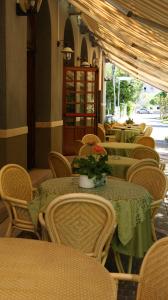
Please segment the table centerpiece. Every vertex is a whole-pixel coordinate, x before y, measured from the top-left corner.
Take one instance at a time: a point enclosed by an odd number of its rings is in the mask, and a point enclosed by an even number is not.
[[[107,163],[108,159],[108,155],[104,153],[104,148],[100,146],[96,145],[92,145],[92,154],[85,157],[78,157],[74,159],[73,164],[73,172],[80,174],[79,179],[79,186],[82,187],[87,188],[91,188],[99,186],[104,185],[106,181],[106,175],[111,175],[112,173],[112,167]]]

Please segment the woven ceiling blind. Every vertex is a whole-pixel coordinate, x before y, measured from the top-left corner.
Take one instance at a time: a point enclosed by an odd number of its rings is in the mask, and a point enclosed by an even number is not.
[[[99,46],[103,49],[105,54],[111,61],[137,78],[168,92],[168,20],[167,16],[168,8],[168,0],[161,0],[112,0],[69,0],[69,2],[82,12],[82,17],[91,31],[93,32],[98,39]]]

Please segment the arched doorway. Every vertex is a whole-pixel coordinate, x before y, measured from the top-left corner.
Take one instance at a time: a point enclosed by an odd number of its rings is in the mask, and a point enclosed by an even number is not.
[[[72,25],[70,20],[69,17],[66,21],[65,25],[64,34],[64,45],[65,47],[69,47],[74,50],[74,38]],[[74,53],[73,51],[71,58],[72,59],[68,61],[64,61],[64,65],[73,66],[74,66]]]
[[[88,53],[86,39],[84,38],[82,39],[81,48],[81,63],[85,61],[89,62],[88,61]]]

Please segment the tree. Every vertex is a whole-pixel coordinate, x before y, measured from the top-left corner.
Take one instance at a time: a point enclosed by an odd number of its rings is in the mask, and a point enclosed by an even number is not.
[[[128,110],[131,114],[131,110],[133,109],[133,105],[139,97],[143,84],[142,82],[134,78],[131,79],[133,80],[121,80],[119,79],[122,77],[129,77],[129,74],[122,70],[118,68],[116,68],[115,77],[116,75],[116,82],[120,80],[120,99],[121,106],[123,106],[123,104],[127,105],[128,109]],[[112,80],[108,81],[107,80],[106,91],[106,95],[107,113],[109,112],[109,108],[111,108],[111,113],[114,113],[114,91],[113,87]],[[109,74],[108,68],[112,68],[111,64],[107,64],[109,65],[107,69],[107,74]],[[118,84],[116,84],[116,95],[118,95]]]
[[[155,105],[159,105],[160,107],[160,114],[162,118],[167,118],[168,116],[168,96],[166,92],[162,91],[156,95],[151,99],[150,104]]]

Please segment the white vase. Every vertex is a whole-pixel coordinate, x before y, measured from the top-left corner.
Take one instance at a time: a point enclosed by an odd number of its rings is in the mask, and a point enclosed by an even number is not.
[[[80,175],[79,178],[79,186],[85,188],[91,188],[95,187],[94,177],[92,178],[88,178],[88,176],[86,175]]]

